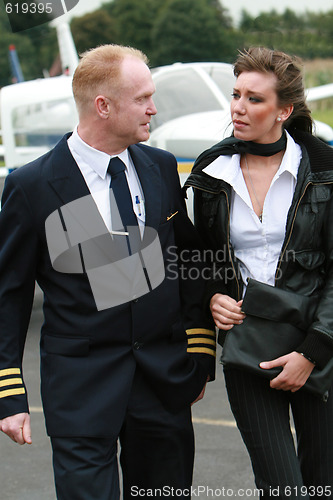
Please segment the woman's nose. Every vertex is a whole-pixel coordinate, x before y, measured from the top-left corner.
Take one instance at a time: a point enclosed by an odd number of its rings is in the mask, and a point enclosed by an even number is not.
[[[241,98],[237,100],[233,103],[233,111],[240,114],[244,114],[246,111],[245,104],[244,106],[244,102]]]

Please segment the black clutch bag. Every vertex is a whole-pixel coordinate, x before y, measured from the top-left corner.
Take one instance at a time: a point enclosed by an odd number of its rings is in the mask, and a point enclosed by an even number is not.
[[[242,309],[246,317],[241,325],[236,325],[227,333],[223,347],[221,361],[224,366],[245,369],[271,379],[275,377],[280,373],[281,369],[275,368],[268,370],[259,368],[259,363],[263,361],[269,361],[294,351],[304,340],[308,326],[311,322],[318,303],[318,297],[307,297],[287,291],[250,279],[247,288],[243,302]],[[322,370],[315,367],[303,388],[327,400],[328,392],[333,380],[333,357]]]

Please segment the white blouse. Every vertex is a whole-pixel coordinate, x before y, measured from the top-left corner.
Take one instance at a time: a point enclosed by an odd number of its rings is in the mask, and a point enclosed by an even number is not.
[[[236,154],[232,156],[220,156],[204,169],[205,173],[215,178],[223,180],[232,186],[230,219],[230,240],[240,267],[241,276],[245,286],[249,277],[268,284],[274,285],[275,279],[275,274],[282,245],[284,240],[287,215],[293,198],[299,164],[301,159],[301,149],[287,132],[287,147],[279,168],[272,181],[264,202],[262,218],[262,224],[254,211],[240,166],[240,155]]]

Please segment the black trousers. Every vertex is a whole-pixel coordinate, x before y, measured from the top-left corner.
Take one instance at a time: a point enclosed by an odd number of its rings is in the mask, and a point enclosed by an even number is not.
[[[179,413],[171,413],[164,408],[139,371],[137,370],[125,419],[119,437],[120,449],[120,458],[123,480],[123,500],[161,498],[170,498],[172,489],[177,490],[177,498],[188,499],[187,491],[191,488],[194,457],[194,439],[190,407]],[[51,438],[56,491],[58,500],[118,500],[120,496],[117,449],[117,439],[79,438]]]
[[[325,499],[333,497],[333,390],[326,404],[319,398],[302,389],[294,393],[271,389],[267,379],[244,371],[229,368],[224,370],[226,384],[230,405],[251,460],[257,488],[262,491],[260,498],[283,499]],[[290,425],[290,407],[293,415],[297,440],[295,444]]]

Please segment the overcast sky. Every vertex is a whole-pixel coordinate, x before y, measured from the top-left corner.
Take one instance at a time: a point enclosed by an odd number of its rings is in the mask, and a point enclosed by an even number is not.
[[[233,1],[222,0],[222,4],[228,11],[233,20],[237,22],[239,19],[242,9],[245,9],[251,16],[256,15],[262,12],[266,12],[274,9],[282,13],[286,8],[289,8],[295,12],[304,12],[307,10],[313,12],[324,12],[333,9],[333,0],[292,0],[294,1],[286,0],[231,0]],[[103,2],[103,0],[79,0],[78,4],[71,12],[72,15],[79,16],[89,11],[94,10],[100,6]]]

